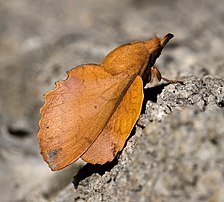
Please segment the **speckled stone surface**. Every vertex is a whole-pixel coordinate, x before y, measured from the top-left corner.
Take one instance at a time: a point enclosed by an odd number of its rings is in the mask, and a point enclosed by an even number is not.
[[[223,107],[224,95],[224,80],[208,77],[200,78],[193,76],[184,79],[184,85],[177,84],[166,86],[157,98],[157,102],[147,101],[146,112],[141,118],[139,122],[143,120],[146,125],[144,129],[137,127],[135,135],[131,137],[122,153],[118,159],[118,163],[110,170],[103,173],[94,173],[90,176],[79,182],[74,195],[75,201],[172,201],[223,201],[224,197],[224,180],[223,176],[224,166],[224,127],[222,126],[224,122],[224,111]],[[89,169],[87,165],[79,175],[81,175]],[[106,169],[102,167],[101,172]]]

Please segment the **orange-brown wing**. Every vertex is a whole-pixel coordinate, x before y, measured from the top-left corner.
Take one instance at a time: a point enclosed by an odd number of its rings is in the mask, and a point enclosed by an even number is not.
[[[138,75],[132,84],[123,98],[117,109],[104,129],[100,134],[96,140],[82,156],[81,158],[87,162],[94,164],[103,164],[109,161],[112,161],[118,152],[123,148],[124,144],[130,133],[140,114],[144,95],[143,92],[143,85],[141,77]]]
[[[95,140],[103,129],[111,116],[115,108],[120,101],[120,97],[123,93],[130,80],[129,75],[123,74],[112,76],[98,65],[85,65],[75,68],[68,72],[68,77],[65,81],[57,82],[54,90],[45,94],[45,103],[41,110],[41,118],[39,124],[39,131],[38,136],[41,152],[45,161],[47,162],[52,170],[58,170],[63,168],[75,161],[84,153]]]

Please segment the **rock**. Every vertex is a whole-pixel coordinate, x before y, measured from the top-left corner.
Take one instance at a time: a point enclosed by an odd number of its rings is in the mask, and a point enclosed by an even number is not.
[[[69,198],[73,192],[75,201],[220,201],[224,201],[223,194],[224,181],[223,174],[224,166],[223,162],[224,156],[224,127],[222,127],[224,120],[224,108],[219,104],[224,102],[224,80],[208,77],[200,78],[193,76],[184,78],[184,85],[177,84],[165,86],[161,93],[157,97],[157,102],[148,101],[146,105],[146,113],[140,118],[139,123],[144,122],[145,128],[137,127],[135,134],[128,141],[126,146],[121,153],[117,160],[114,160],[112,168],[108,170],[109,165],[105,166],[100,166],[95,170],[94,166],[90,168],[88,164],[80,170],[78,176],[75,177],[75,182],[76,188],[67,190]],[[89,170],[93,170],[91,175],[81,180],[79,178]],[[60,196],[57,196],[54,201],[60,200]]]

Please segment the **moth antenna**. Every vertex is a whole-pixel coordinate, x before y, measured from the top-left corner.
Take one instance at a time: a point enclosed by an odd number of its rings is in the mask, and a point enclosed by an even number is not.
[[[174,35],[170,33],[167,34],[161,39],[160,44],[164,47],[168,42],[168,41],[174,37]]]

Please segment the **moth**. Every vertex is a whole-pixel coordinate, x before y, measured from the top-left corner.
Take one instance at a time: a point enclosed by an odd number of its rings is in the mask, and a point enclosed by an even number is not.
[[[57,82],[54,90],[48,92],[44,95],[45,103],[41,109],[41,118],[39,122],[39,128],[38,137],[41,153],[44,159],[52,170],[59,170],[69,165],[80,158],[92,164],[102,164],[112,161],[120,150],[121,151],[126,141],[140,114],[144,96],[143,87],[147,82],[152,86],[156,86],[162,80],[173,83],[178,81],[164,78],[154,64],[166,44],[174,36],[169,33],[161,38],[155,37],[148,41],[137,41],[119,46],[108,54],[100,64],[87,64],[76,67],[67,72],[68,76],[66,80]]]

